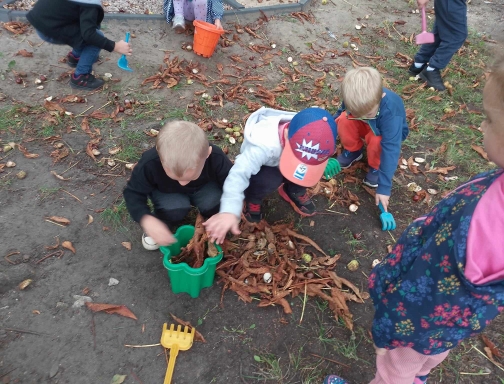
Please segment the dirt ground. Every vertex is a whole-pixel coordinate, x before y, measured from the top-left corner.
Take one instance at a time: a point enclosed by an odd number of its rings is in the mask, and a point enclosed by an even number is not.
[[[116,64],[117,56],[103,52],[103,61],[95,66],[96,74],[110,73],[121,82],[109,83],[103,91],[92,94],[74,93],[66,81],[56,80],[70,69],[58,60],[67,54],[68,47],[43,44],[33,31],[16,37],[2,28],[0,35],[0,112],[0,145],[14,141],[39,157],[27,158],[17,149],[0,153],[0,162],[13,161],[17,165],[0,173],[0,225],[2,256],[13,255],[0,260],[0,383],[64,383],[81,384],[110,383],[115,374],[126,375],[125,383],[161,383],[167,366],[162,347],[128,348],[124,344],[143,345],[159,343],[163,323],[171,321],[170,313],[194,324],[208,343],[195,343],[189,351],[178,354],[173,383],[321,383],[325,374],[338,373],[354,384],[368,383],[374,376],[374,353],[368,332],[374,310],[368,299],[365,304],[349,303],[356,327],[353,335],[334,319],[321,301],[309,300],[301,323],[302,300],[292,299],[293,314],[287,317],[280,307],[257,308],[254,303],[244,304],[232,291],[225,292],[222,305],[220,284],[203,290],[199,298],[172,294],[160,253],[142,249],[140,227],[123,220],[122,190],[130,173],[123,164],[136,161],[140,152],[152,146],[155,140],[144,133],[170,119],[190,118],[188,104],[204,105],[198,91],[206,90],[212,96],[220,91],[219,84],[207,89],[198,83],[186,84],[185,79],[175,88],[154,90],[140,85],[144,79],[156,73],[167,51],[196,65],[211,80],[217,78],[219,62],[232,72],[232,65],[246,68],[235,76],[262,75],[271,88],[278,84],[284,75],[274,68],[288,66],[287,57],[298,60],[315,46],[341,51],[342,42],[358,34],[372,36],[384,25],[403,20],[396,28],[407,37],[419,29],[420,20],[406,1],[331,1],[326,6],[315,0],[309,9],[316,22],[302,22],[289,15],[272,19],[258,30],[259,39],[240,33],[240,43],[221,48],[208,60],[180,48],[193,40],[191,36],[174,34],[163,22],[108,22],[102,26],[106,35],[118,41],[127,30],[134,34],[134,56],[129,59],[134,73],[120,72]],[[372,260],[386,256],[386,248],[425,207],[409,205],[396,205],[398,229],[390,233],[380,231],[378,216],[370,197],[357,186],[347,187],[360,197],[361,205],[356,214],[350,216],[346,207],[336,206],[329,213],[327,199],[316,197],[318,208],[326,214],[300,220],[275,193],[264,205],[268,221],[293,221],[296,229],[314,239],[327,253],[343,255],[335,271],[365,290]],[[85,152],[89,137],[81,129],[81,116],[97,109],[111,114],[114,101],[135,97],[139,114],[124,117],[122,121],[89,119],[92,131],[100,130],[102,157],[112,157],[107,150],[119,146],[131,152],[116,160],[116,166],[95,163]],[[457,377],[447,368],[436,371],[434,383],[502,383],[503,372],[466,346],[458,347],[455,370],[471,373]],[[504,42],[503,4],[473,0],[469,7],[469,24],[473,31],[491,38],[490,50],[500,51]],[[75,295],[88,295],[94,302],[126,305],[139,320],[74,308]],[[55,101],[73,93],[86,98],[83,103],[64,103],[66,110],[74,113],[49,124],[41,123],[44,99],[51,96]],[[202,110],[214,121],[225,119],[240,123],[249,111],[237,102],[224,101],[223,106]],[[324,65],[339,75],[353,66],[350,56],[338,56]],[[55,251],[44,248],[55,244],[56,240],[72,242],[76,253],[64,249],[62,257],[41,258]],[[269,66],[248,43],[261,44],[276,43]],[[327,78],[327,105],[330,110],[339,83],[337,75]],[[52,215],[68,218],[71,222],[66,228],[44,220]],[[60,142],[69,152],[65,158],[55,163],[54,152]],[[26,72],[26,87],[16,83],[12,70]],[[357,272],[350,272],[344,266],[354,258],[362,264]],[[37,90],[33,80],[41,74],[48,76],[43,89]],[[33,52],[33,57],[14,56],[21,48]],[[245,20],[229,20],[226,28],[235,31],[235,23],[245,24]],[[401,201],[410,199],[398,187],[393,190]],[[17,286],[27,278],[33,281],[24,291]],[[315,99],[297,103],[298,109],[312,105]],[[385,40],[384,45],[394,56],[394,44]],[[502,341],[498,324],[491,335]],[[338,37],[336,41],[327,36],[326,26]],[[25,179],[14,177],[21,169],[27,173]],[[215,127],[209,136],[222,139]],[[109,286],[110,277],[119,280],[119,285]],[[130,241],[132,248],[129,252],[121,243]],[[355,24],[367,24],[361,31],[356,31]],[[231,155],[239,146],[228,144]],[[320,73],[300,68],[318,78]],[[407,157],[415,150],[406,147]],[[59,180],[52,171],[68,180]],[[247,86],[257,88],[255,81]]]

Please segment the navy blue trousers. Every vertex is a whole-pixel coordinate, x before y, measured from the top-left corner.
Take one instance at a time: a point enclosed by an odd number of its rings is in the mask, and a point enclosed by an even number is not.
[[[466,0],[434,0],[435,20],[432,32],[435,34],[435,42],[431,44],[423,44],[415,56],[414,60],[418,63],[429,63],[430,66],[437,69],[443,69],[448,65],[452,57],[464,43],[468,35],[467,18],[467,9]]]
[[[202,216],[208,218],[219,212],[220,200],[222,193],[221,187],[214,181],[211,181],[195,192],[190,194],[174,193],[163,193],[155,189],[150,196],[154,206],[154,213],[157,218],[165,222],[171,228],[180,223],[187,215],[193,206],[198,209]]]
[[[278,167],[262,166],[259,172],[251,177],[249,186],[245,191],[245,201],[253,203],[260,204],[265,197],[279,188],[279,187],[283,182],[286,192],[297,195],[301,195],[306,192],[306,188],[293,183],[283,177]]]

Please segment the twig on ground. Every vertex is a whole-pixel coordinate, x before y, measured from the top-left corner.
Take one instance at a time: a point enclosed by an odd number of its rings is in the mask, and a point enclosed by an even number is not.
[[[78,161],[74,164],[68,168],[63,172],[59,175],[62,175],[72,168],[74,167],[79,163],[80,163],[81,160]]]
[[[313,356],[325,360],[338,364],[347,368],[350,368],[350,366],[348,365],[335,360],[328,358],[312,353],[310,354]]]
[[[332,213],[334,213],[342,215],[349,216],[349,214],[345,213],[338,212],[333,210],[327,209],[325,210]]]
[[[76,117],[80,117],[88,111],[94,107],[93,105],[91,106],[82,112],[75,116]]]
[[[12,252],[6,255],[4,258],[8,263],[12,265],[15,265],[18,264],[10,260],[10,257],[15,255],[20,254],[20,251],[14,251],[16,252]]]
[[[65,227],[66,226],[59,223],[52,221],[48,219],[45,219],[45,221],[59,226],[61,227]]]
[[[83,202],[79,199],[79,198],[67,191],[63,189],[61,189],[61,191],[66,193],[74,198],[81,203]]]
[[[304,315],[306,303],[307,301],[307,285],[305,281],[304,288],[304,293],[303,304],[302,311],[299,323],[299,325],[301,325]]]
[[[502,367],[498,365],[487,356],[475,346],[473,344],[472,347],[473,348],[477,351],[493,364],[501,370],[504,371],[504,367],[503,369]]]
[[[51,253],[43,257],[37,261],[36,260],[35,264],[39,264],[43,261],[53,256],[57,256],[59,259],[64,253],[64,251],[62,250],[58,250],[56,251]]]
[[[140,383],[143,384],[143,383],[133,371],[129,372],[131,373],[132,377]]]
[[[1,379],[9,374],[15,370],[17,368],[14,368],[10,370],[5,373],[0,375],[0,379]]]
[[[160,342],[155,344],[139,345],[132,345],[126,344],[123,346],[130,348],[145,348],[150,347],[161,346]]]
[[[50,336],[49,334],[41,333],[29,330],[14,328],[3,328],[3,330],[13,332],[30,334],[42,336]]]
[[[97,109],[96,108],[95,112],[100,110],[105,107],[109,105],[112,101],[108,101],[108,102]]]

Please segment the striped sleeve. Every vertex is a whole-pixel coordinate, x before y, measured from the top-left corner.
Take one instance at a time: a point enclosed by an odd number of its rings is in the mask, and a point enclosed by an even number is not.
[[[211,23],[213,24],[217,19],[222,20],[224,9],[222,0],[208,0],[207,7],[207,22]],[[167,0],[170,1],[172,0]]]

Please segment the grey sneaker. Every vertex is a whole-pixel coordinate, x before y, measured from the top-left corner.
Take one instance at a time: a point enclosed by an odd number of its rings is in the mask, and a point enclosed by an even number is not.
[[[173,21],[173,27],[172,27],[177,33],[181,33],[185,31],[185,21],[183,16],[174,16]]]

